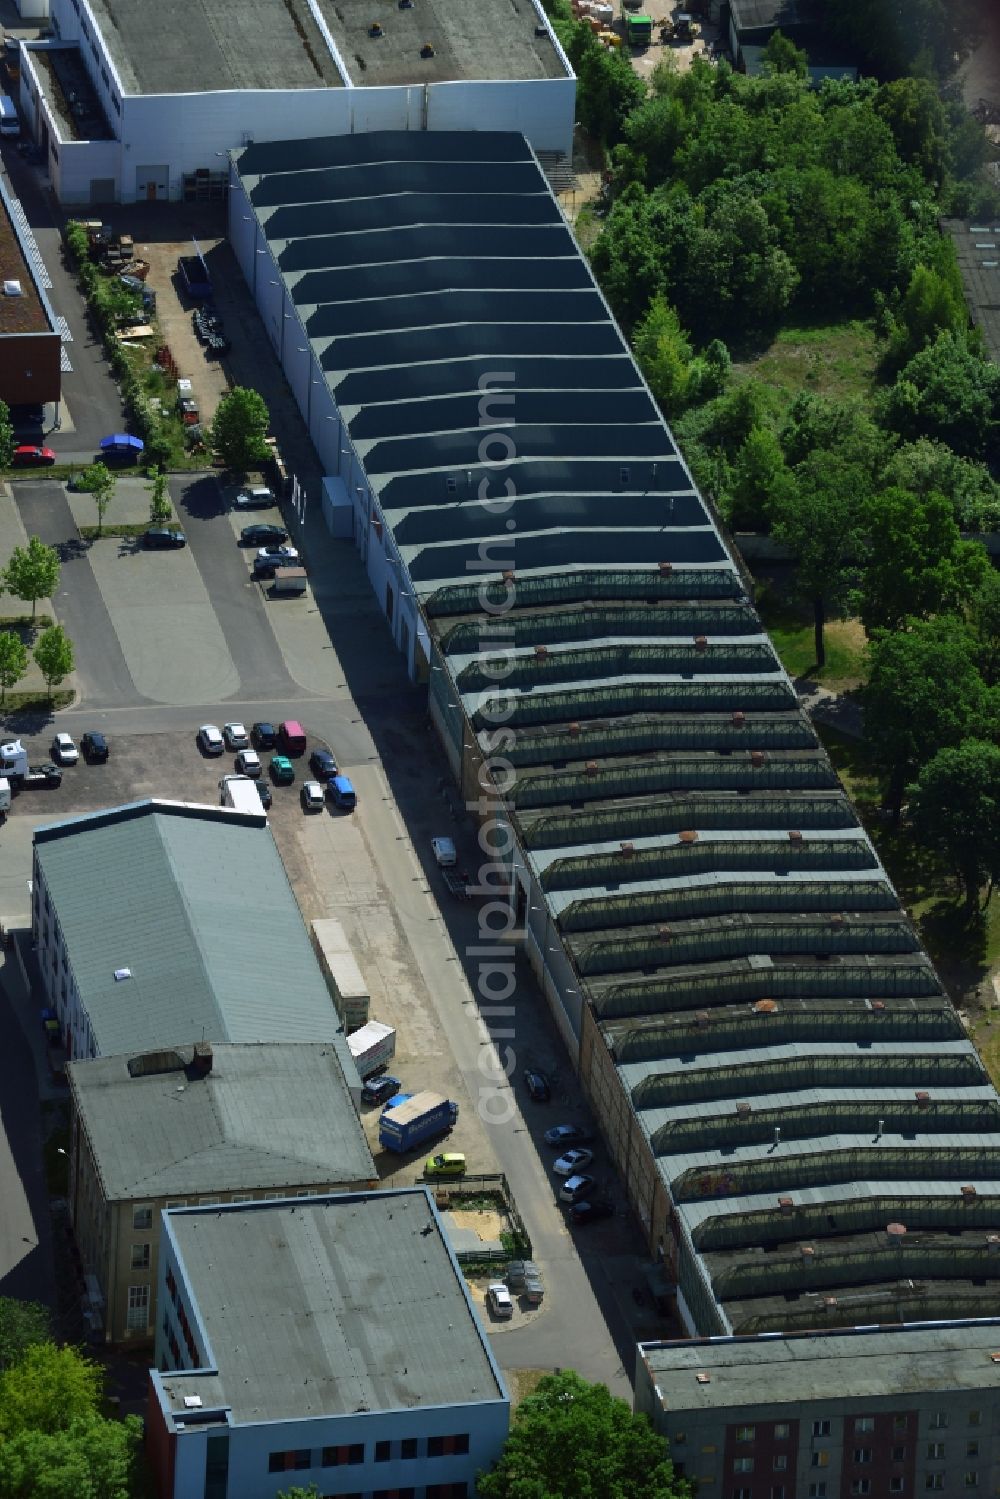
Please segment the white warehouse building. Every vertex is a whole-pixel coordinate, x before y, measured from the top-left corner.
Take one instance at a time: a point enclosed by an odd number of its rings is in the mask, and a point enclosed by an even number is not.
[[[353,134],[374,130],[520,130],[539,152],[571,151],[576,78],[538,0],[482,0],[474,7],[445,0],[244,0],[236,8],[220,0],[155,3],[151,0],[49,0],[52,38],[24,45],[19,103],[30,133],[44,152],[56,197],[65,204],[222,198],[228,178],[227,152],[255,142]]]

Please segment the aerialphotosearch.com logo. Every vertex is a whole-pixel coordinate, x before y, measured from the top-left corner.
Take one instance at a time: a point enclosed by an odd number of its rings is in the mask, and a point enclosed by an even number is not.
[[[515,1114],[509,1079],[517,1063],[511,1043],[514,1039],[515,952],[509,941],[514,934],[516,915],[508,893],[513,836],[500,799],[509,794],[516,779],[514,766],[504,753],[514,745],[515,731],[505,726],[513,711],[513,701],[504,699],[496,689],[513,668],[514,627],[507,617],[515,603],[514,544],[515,520],[511,512],[517,488],[508,470],[516,455],[513,406],[514,371],[492,371],[481,375],[478,425],[482,430],[476,463],[485,471],[479,481],[477,498],[491,519],[506,517],[502,534],[479,542],[478,555],[467,563],[468,571],[501,576],[501,586],[483,576],[478,587],[480,653],[487,658],[480,664],[495,685],[482,689],[476,711],[485,730],[480,739],[485,752],[479,775],[480,796],[466,807],[480,818],[478,840],[483,859],[469,893],[486,898],[478,912],[478,941],[466,949],[467,966],[475,971],[475,986],[484,1041],[478,1064],[482,1077],[477,1110],[486,1124],[508,1123]]]

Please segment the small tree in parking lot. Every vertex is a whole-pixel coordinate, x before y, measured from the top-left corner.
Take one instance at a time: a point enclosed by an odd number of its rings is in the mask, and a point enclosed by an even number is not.
[[[28,651],[20,637],[11,631],[0,632],[0,705],[5,701],[7,688],[12,688],[25,674],[28,664]]]
[[[227,469],[237,473],[243,473],[267,460],[269,452],[265,439],[269,420],[267,405],[257,391],[242,387],[234,387],[220,402],[210,429],[210,445],[218,461]]]
[[[8,468],[12,461],[14,445],[14,431],[10,416],[9,408],[4,402],[0,401],[0,468]]]
[[[116,484],[116,477],[103,462],[97,462],[84,469],[77,479],[77,488],[92,495],[97,509],[98,517],[98,536],[102,533],[104,517],[113,497]]]
[[[3,575],[3,584],[15,597],[32,604],[32,618],[34,621],[38,599],[51,597],[58,587],[60,568],[59,558],[55,548],[48,546],[35,536],[29,539],[27,547],[16,547],[12,553]]]
[[[74,652],[72,643],[61,625],[54,625],[42,632],[33,653],[34,659],[46,682],[51,697],[55,686],[59,685],[74,668]]]
[[[163,471],[157,468],[153,468],[149,472],[150,483],[147,487],[150,495],[150,522],[154,525],[160,525],[169,520],[172,514],[172,508],[167,486],[167,476]]]

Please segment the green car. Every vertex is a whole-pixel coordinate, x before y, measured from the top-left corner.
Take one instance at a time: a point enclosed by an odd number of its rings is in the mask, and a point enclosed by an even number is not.
[[[277,785],[287,785],[292,783],[296,777],[292,761],[288,757],[276,755],[272,757],[269,763],[269,769],[272,780]]]
[[[464,1154],[452,1152],[438,1154],[427,1159],[424,1170],[425,1177],[455,1177],[464,1175],[466,1170],[466,1159]]]

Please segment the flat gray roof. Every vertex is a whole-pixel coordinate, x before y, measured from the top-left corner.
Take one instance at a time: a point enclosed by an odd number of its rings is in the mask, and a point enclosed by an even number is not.
[[[497,133],[380,133],[247,147],[235,163],[386,523],[382,543],[423,613],[430,638],[432,709],[455,746],[476,736],[485,758],[501,723],[514,778],[503,807],[565,947],[568,1008],[589,1003],[648,1140],[650,1159],[674,1195],[682,1240],[706,1198],[748,1262],[771,1240],[773,1224],[741,1219],[737,1199],[892,1178],[938,1181],[952,1170],[988,1180],[998,1103],[930,963],[753,607],[752,586],[685,465],[524,137]],[[818,1067],[758,1067],[757,1049],[823,1040],[852,1056],[877,1040],[932,1043],[864,1070],[863,1083]],[[662,1060],[701,1051],[693,1032],[741,1055],[744,1070],[703,1068],[696,1089],[661,1087]],[[694,1250],[680,1255],[681,1292],[699,1328],[727,1331]],[[948,1295],[947,1263],[934,1289]],[[496,428],[484,459],[484,424]]]
[[[994,362],[1000,362],[1000,223],[991,219],[972,220],[944,220],[943,227],[950,236],[954,245],[971,319],[982,334],[987,353]]]
[[[170,1412],[183,1419],[185,1394],[201,1394],[205,1403],[229,1406],[235,1423],[274,1422],[366,1410],[372,1412],[507,1400],[505,1388],[428,1191],[416,1188],[217,1209],[171,1210],[165,1214],[165,1233],[172,1238],[207,1343],[211,1369],[207,1395],[199,1374],[163,1374],[162,1382]],[[219,1275],[221,1265],[238,1267],[238,1273]]]
[[[335,1048],[320,1044],[271,1043],[260,1045],[216,1045],[211,1048],[211,1070],[206,1074],[193,1064],[193,1046],[180,1052],[108,1057],[70,1062],[68,1072],[76,1108],[93,1152],[106,1198],[113,1200],[185,1196],[191,1193],[362,1184],[378,1175]]]
[[[35,831],[35,856],[57,913],[71,971],[100,1056],[188,1045],[198,1038],[212,1042],[327,1041],[338,1047],[349,1080],[357,1073],[266,818],[213,807],[148,800],[42,826]]]
[[[1000,1389],[1000,1319],[933,1326],[916,1324],[876,1330],[866,1328],[789,1337],[739,1338],[639,1344],[639,1360],[646,1366],[663,1410],[673,1413],[801,1404],[806,1401],[836,1402],[928,1392]]]
[[[480,0],[474,7],[457,0],[415,0],[408,8],[401,8],[396,0],[319,0],[319,6],[354,86],[370,86],[500,79],[540,79],[566,76],[548,30],[541,37],[535,34],[545,15],[531,3],[517,5],[505,0]],[[420,57],[425,43],[434,48],[432,57]],[[374,23],[381,25],[382,34],[374,38],[370,33]]]

